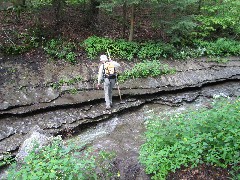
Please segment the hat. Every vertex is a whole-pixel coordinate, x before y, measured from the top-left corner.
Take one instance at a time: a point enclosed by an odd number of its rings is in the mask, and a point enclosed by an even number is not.
[[[108,61],[108,59],[106,55],[101,55],[100,57],[100,61],[104,61],[102,62]]]

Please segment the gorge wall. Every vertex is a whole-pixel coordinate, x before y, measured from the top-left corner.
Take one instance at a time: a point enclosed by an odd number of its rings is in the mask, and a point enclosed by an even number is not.
[[[174,105],[178,105],[181,101],[190,102],[200,96],[213,96],[214,93],[209,93],[211,89],[205,90],[201,90],[205,85],[230,81],[235,83],[224,94],[228,96],[240,96],[240,57],[234,57],[228,58],[228,63],[209,62],[205,59],[189,60],[184,62],[174,61],[163,61],[171,68],[175,68],[177,73],[169,75],[162,75],[154,78],[132,79],[120,84],[121,93],[123,101],[120,101],[117,88],[114,91],[114,106],[111,112],[105,110],[105,107],[103,90],[96,90],[96,78],[98,70],[98,62],[88,60],[74,65],[58,62],[48,62],[45,58],[41,58],[37,56],[29,58],[26,54],[24,57],[0,57],[0,70],[1,74],[0,85],[0,159],[2,159],[4,152],[10,152],[15,153],[21,144],[25,139],[28,132],[36,125],[37,125],[46,132],[54,135],[69,132],[76,132],[86,124],[99,121],[110,118],[115,114],[128,111],[130,113],[133,108],[150,102]],[[78,76],[82,79],[74,83],[63,83],[57,90],[54,85],[64,79],[73,79]],[[122,66],[120,71],[131,68],[135,65],[133,62],[119,61]],[[175,96],[183,91],[191,91],[190,94],[182,96]],[[212,89],[213,91],[218,89]]]

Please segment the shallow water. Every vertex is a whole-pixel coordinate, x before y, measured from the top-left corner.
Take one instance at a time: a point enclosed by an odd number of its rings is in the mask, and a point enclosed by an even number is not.
[[[213,99],[202,97],[198,97],[194,102],[188,103],[183,103],[179,106],[171,107],[173,106],[158,104],[147,104],[139,108],[132,111],[129,111],[126,113],[118,115],[110,119],[93,126],[81,132],[78,136],[73,138],[80,143],[89,143],[94,149],[115,152],[116,154],[115,166],[119,170],[120,176],[116,179],[149,179],[150,177],[145,174],[143,167],[139,164],[138,159],[140,146],[144,143],[144,137],[145,127],[144,123],[147,119],[147,118],[153,114],[161,116],[165,113],[171,114],[184,112],[191,109],[198,109],[202,107],[206,107],[206,104],[210,104]]]

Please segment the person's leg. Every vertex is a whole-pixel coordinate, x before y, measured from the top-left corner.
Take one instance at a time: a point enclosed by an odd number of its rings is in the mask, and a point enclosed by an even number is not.
[[[112,95],[113,87],[115,86],[116,80],[114,79],[110,79],[110,83],[109,94],[110,106],[112,106]]]
[[[107,78],[105,78],[104,81],[104,90],[105,96],[106,108],[109,109],[110,107],[110,84],[111,84],[109,79]]]

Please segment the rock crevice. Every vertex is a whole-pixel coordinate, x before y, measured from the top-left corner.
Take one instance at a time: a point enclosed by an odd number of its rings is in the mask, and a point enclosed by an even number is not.
[[[225,94],[229,96],[240,96],[240,62],[238,58],[233,58],[224,64],[196,60],[192,60],[185,63],[175,62],[167,62],[170,67],[175,67],[177,71],[175,74],[152,77],[141,79],[135,79],[129,80],[120,85],[121,93],[123,101],[120,101],[117,88],[114,91],[114,107],[111,112],[105,110],[105,105],[103,97],[103,90],[95,90],[94,75],[89,73],[87,68],[80,68],[86,71],[80,72],[78,66],[71,67],[71,71],[69,71],[70,67],[58,67],[53,64],[41,63],[43,64],[36,63],[36,66],[41,66],[37,76],[26,64],[15,66],[13,61],[12,67],[16,67],[17,76],[13,73],[7,73],[1,81],[2,85],[0,89],[1,98],[0,99],[0,156],[5,152],[13,152],[18,149],[24,139],[26,134],[36,125],[48,133],[55,135],[60,134],[67,130],[76,130],[84,124],[101,121],[123,111],[140,106],[149,102],[154,103],[167,104],[177,106],[184,102],[190,102],[200,96],[213,96],[215,89],[216,93],[218,89],[214,88],[216,83],[227,82],[231,83],[231,88],[225,90]],[[84,77],[90,78],[77,83],[73,85],[66,85],[59,90],[53,88],[48,86],[39,86],[39,84],[46,84],[53,81],[58,77],[73,77],[80,74]],[[1,67],[7,71],[9,64],[5,61],[1,63]],[[74,87],[77,91],[74,93],[65,91]],[[213,84],[212,89],[204,88],[207,84]],[[48,68],[43,68],[47,66],[52,66],[53,68],[50,73]],[[91,71],[97,72],[97,65],[95,65],[95,69],[91,69]],[[182,95],[182,91],[190,93]],[[21,66],[26,67],[23,71]]]

